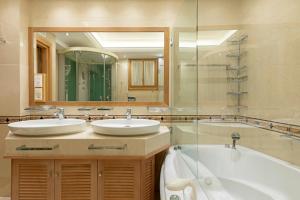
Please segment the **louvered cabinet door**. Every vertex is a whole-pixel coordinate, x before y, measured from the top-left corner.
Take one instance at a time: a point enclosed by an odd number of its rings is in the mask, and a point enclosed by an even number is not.
[[[54,161],[48,160],[12,160],[12,200],[54,200],[54,184],[53,186],[54,180],[53,174],[54,166]]]
[[[144,200],[154,200],[155,189],[154,185],[155,181],[155,161],[154,156],[142,161],[141,162],[141,199]]]
[[[99,200],[140,200],[140,161],[113,161],[105,160],[103,161],[98,162],[99,181],[98,179],[99,196]]]
[[[87,160],[59,160],[55,162],[55,200],[97,200],[97,161]]]

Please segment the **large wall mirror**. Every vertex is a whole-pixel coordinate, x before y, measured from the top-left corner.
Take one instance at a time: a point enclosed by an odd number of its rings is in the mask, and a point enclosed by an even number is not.
[[[86,105],[139,106],[168,106],[169,102],[169,29],[165,27],[148,27],[138,28],[134,27],[120,28],[48,28],[29,28],[29,64],[30,68],[29,72],[30,88],[30,105],[48,104],[57,105],[78,105],[82,106]]]

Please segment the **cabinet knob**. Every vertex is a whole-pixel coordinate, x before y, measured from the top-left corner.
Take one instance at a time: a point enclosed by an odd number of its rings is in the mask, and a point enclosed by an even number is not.
[[[102,176],[102,172],[99,172],[98,175],[100,178]]]

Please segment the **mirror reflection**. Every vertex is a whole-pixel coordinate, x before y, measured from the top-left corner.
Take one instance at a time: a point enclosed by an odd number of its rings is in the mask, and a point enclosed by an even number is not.
[[[58,101],[109,101],[126,102],[130,101],[145,102],[162,102],[164,97],[164,32],[34,32],[34,93],[35,102]]]

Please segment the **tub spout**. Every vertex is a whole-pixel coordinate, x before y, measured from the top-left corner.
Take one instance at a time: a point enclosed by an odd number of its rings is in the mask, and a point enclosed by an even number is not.
[[[231,135],[231,137],[233,141],[232,148],[235,149],[236,149],[236,141],[240,139],[240,134],[237,132],[233,132]]]

